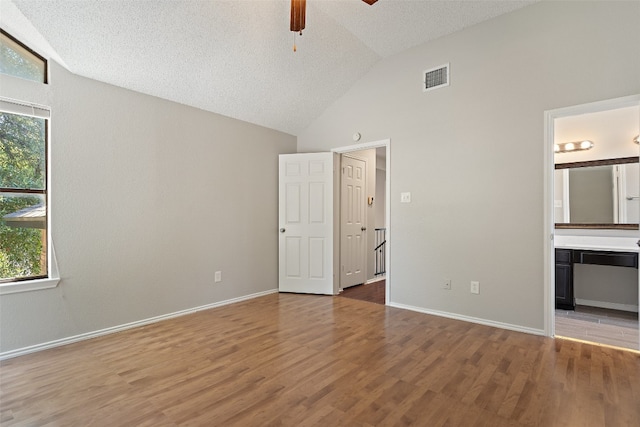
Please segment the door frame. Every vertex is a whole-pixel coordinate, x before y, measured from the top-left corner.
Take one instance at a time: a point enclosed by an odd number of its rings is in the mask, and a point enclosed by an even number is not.
[[[385,305],[389,305],[390,301],[390,288],[391,266],[390,260],[391,214],[390,206],[391,188],[390,182],[391,172],[391,140],[387,139],[333,148],[329,151],[340,154],[347,154],[352,152],[381,147],[385,147],[386,151],[386,169],[385,192],[385,220],[386,236],[385,265]],[[334,259],[339,253],[339,245],[335,244],[336,239],[334,239]],[[340,212],[340,205],[334,205],[334,214]],[[338,294],[338,289],[334,289],[334,294]]]
[[[555,272],[554,237],[555,233],[554,212],[554,173],[555,169],[554,152],[554,123],[555,119],[583,114],[599,112],[638,105],[640,101],[640,94],[623,97],[544,111],[544,175],[543,179],[544,189],[544,231],[543,235],[544,249],[544,330],[546,336],[555,337]]]

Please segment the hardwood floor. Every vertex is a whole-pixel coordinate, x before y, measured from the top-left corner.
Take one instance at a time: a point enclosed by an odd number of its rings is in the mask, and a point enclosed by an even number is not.
[[[0,362],[0,423],[4,426],[372,426],[395,425],[446,426],[637,426],[640,419],[640,354],[564,340],[556,340],[437,317],[341,297],[283,294],[270,295],[82,342]]]
[[[340,296],[358,300],[371,302],[384,305],[385,303],[385,280],[382,280],[367,284],[362,284],[344,289]]]

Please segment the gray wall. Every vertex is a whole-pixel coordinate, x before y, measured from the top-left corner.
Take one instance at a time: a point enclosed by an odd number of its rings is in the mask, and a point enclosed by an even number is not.
[[[298,151],[315,151],[348,145],[353,129],[358,129],[365,142],[391,138],[391,166],[388,177],[391,183],[390,300],[394,303],[539,330],[544,328],[544,185],[544,111],[569,106],[640,93],[640,57],[637,53],[637,24],[640,13],[640,2],[541,2],[383,60],[298,136]],[[451,66],[451,86],[425,93],[421,89],[422,71],[449,62]],[[399,192],[412,192],[412,204],[399,204]],[[469,294],[469,281],[480,281],[480,295]],[[452,279],[453,289],[449,291],[440,288],[443,278]]]
[[[296,152],[296,141],[294,136],[76,76],[51,62],[51,82],[44,95],[36,95],[34,101],[50,104],[52,110],[51,161],[52,189],[51,218],[53,238],[62,280],[57,288],[2,296],[0,300],[0,352],[7,351],[277,288],[277,154]],[[17,98],[20,93],[31,93],[33,85],[17,90],[21,83],[3,77],[0,94]],[[214,270],[222,270],[223,283],[213,283]]]
[[[633,268],[580,264],[574,264],[574,294],[578,304],[583,304],[587,302],[594,305],[622,309],[621,305],[629,311],[637,311],[638,303],[638,270]],[[607,304],[616,304],[616,306],[611,306]]]

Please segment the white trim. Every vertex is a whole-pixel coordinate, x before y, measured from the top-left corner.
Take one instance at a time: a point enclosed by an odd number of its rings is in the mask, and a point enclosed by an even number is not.
[[[640,105],[640,95],[629,96],[550,110],[544,112],[544,173],[543,182],[544,188],[543,195],[544,199],[543,203],[544,225],[543,233],[544,261],[544,327],[545,335],[553,337],[555,333],[555,288],[554,247],[553,240],[555,231],[554,224],[554,172],[555,168],[554,153],[554,120],[559,118],[590,113],[593,113]]]
[[[554,156],[554,134],[553,117],[551,112],[547,111],[544,114],[544,144],[543,151],[544,155],[543,194],[543,294],[543,310],[544,332],[546,336],[554,337],[555,333],[555,269],[554,236],[555,228],[554,217],[555,213],[554,178],[555,165]]]
[[[369,284],[378,282],[384,280],[386,280],[386,277],[384,276],[379,276],[375,277],[366,281],[365,284]]]
[[[569,190],[570,192],[569,177],[569,169],[562,169],[563,179],[563,197],[562,201],[563,205],[563,222],[570,223],[570,197]]]
[[[58,284],[60,280],[59,278],[46,278],[42,279],[38,279],[4,283],[0,285],[0,295],[4,295],[38,290],[48,289],[55,288]]]
[[[0,284],[0,295],[4,295],[39,290],[55,288],[60,281],[60,277],[52,239],[51,202],[51,134],[50,107],[38,104],[0,96],[0,110],[13,114],[17,114],[46,119],[48,128],[47,133],[47,163],[46,207],[47,213],[47,247],[49,252],[47,262],[48,267],[47,278],[39,279],[10,282]]]
[[[390,220],[391,216],[390,208],[391,202],[391,140],[389,139],[375,141],[334,148],[331,151],[339,154],[362,150],[382,147],[386,147],[386,159],[385,212],[386,244],[387,249],[385,252],[385,305],[390,305],[390,276],[391,266],[390,262],[391,234]]]
[[[38,104],[0,96],[0,110],[5,112],[10,113],[32,117],[47,119],[50,119],[51,114],[50,107]]]
[[[594,113],[636,106],[640,103],[640,94],[638,95],[633,95],[617,98],[578,105],[560,108],[547,111],[549,113],[555,118],[559,118],[584,114]]]
[[[276,288],[270,290],[256,293],[218,302],[192,308],[162,315],[133,322],[82,334],[31,346],[0,353],[0,360],[16,357],[85,340],[134,328],[182,316],[247,300],[279,292]]]
[[[639,305],[626,304],[614,303],[601,301],[597,301],[581,299],[576,298],[576,305],[581,305],[616,310],[639,313]]]
[[[619,223],[627,223],[627,211],[628,213],[627,204],[628,202],[626,198],[628,196],[627,191],[627,179],[626,168],[621,165],[614,165],[614,219]]]
[[[392,307],[409,310],[431,315],[478,324],[503,329],[530,334],[543,336],[546,335],[544,330],[540,329],[531,328],[500,322],[467,316],[446,312],[428,309],[407,305],[395,303],[391,303],[390,306]]]
[[[55,288],[60,281],[60,277],[53,242],[49,240],[50,255],[49,258],[49,271],[48,278],[4,283],[0,284],[0,295],[4,295],[39,290]]]

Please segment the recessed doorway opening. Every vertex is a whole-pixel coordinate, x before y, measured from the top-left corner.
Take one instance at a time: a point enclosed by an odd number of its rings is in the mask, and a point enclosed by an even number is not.
[[[390,209],[389,205],[390,183],[390,140],[383,140],[335,148],[331,151],[347,157],[358,157],[359,152],[369,151],[371,160],[375,166],[367,168],[370,174],[375,174],[375,177],[370,176],[368,182],[372,182],[376,190],[366,195],[365,200],[366,209],[372,217],[367,222],[367,241],[365,245],[367,249],[367,265],[366,280],[358,286],[377,288],[376,298],[380,299],[380,287],[382,283],[384,296],[384,303],[388,305],[390,298],[390,238],[391,234],[390,225]],[[351,291],[352,295],[362,294],[366,296],[367,292]],[[372,158],[369,150],[373,151]]]
[[[545,296],[545,329],[549,335],[640,351],[640,329],[638,325],[639,290],[638,257],[640,199],[639,146],[634,140],[640,129],[640,95],[626,97],[554,110],[545,113]],[[564,150],[557,147],[576,146],[582,142],[589,141],[589,148],[582,150]]]

